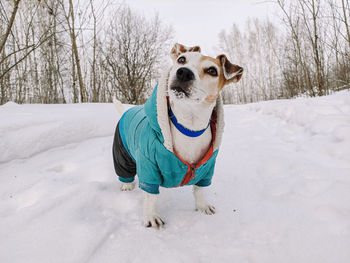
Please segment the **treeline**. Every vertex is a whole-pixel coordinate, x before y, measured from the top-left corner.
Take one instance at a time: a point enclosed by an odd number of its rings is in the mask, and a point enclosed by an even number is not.
[[[8,0],[0,2],[0,105],[12,100],[18,103],[67,103],[90,102],[110,102],[114,96],[127,103],[139,104],[144,102],[159,77],[171,47],[173,30],[161,22],[157,15],[147,18],[135,13],[123,4],[113,4],[108,0],[88,0],[84,1],[62,0]],[[350,88],[350,9],[349,0],[274,0],[280,11],[281,25],[277,26],[267,20],[251,19],[243,29],[234,24],[231,29],[220,34],[220,51],[229,55],[231,61],[244,67],[245,71],[244,76],[239,83],[225,89],[224,98],[225,103],[243,103],[282,98],[291,98],[299,96],[322,96],[338,90]]]
[[[13,0],[0,2],[0,105],[12,100],[18,103],[66,103],[89,102],[110,102],[115,95],[124,102],[136,104],[144,102],[148,92],[153,85],[154,80],[158,77],[161,64],[170,47],[172,32],[170,27],[163,26],[157,15],[152,18],[146,18],[133,12],[126,6],[122,4],[114,5],[107,1],[96,1],[90,0],[81,2],[70,0]]]
[[[224,95],[226,103],[243,103],[282,98],[291,98],[299,96],[317,96],[326,95],[334,91],[350,88],[350,9],[349,0],[295,0],[291,1],[275,0],[276,4],[280,10],[282,26],[277,27],[268,20],[264,21],[255,19],[247,21],[247,26],[243,29],[234,24],[230,31],[223,31],[220,36],[221,49],[228,53],[238,65],[242,65],[245,69],[245,75],[239,83],[231,88],[226,89]]]

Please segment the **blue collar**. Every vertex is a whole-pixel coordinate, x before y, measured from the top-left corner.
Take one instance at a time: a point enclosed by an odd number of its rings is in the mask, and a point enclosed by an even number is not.
[[[183,134],[189,137],[197,137],[203,134],[210,125],[211,121],[210,119],[209,122],[206,128],[198,131],[195,131],[188,129],[179,123],[178,123],[177,119],[172,111],[169,102],[168,104],[168,111],[169,117],[176,128]]]

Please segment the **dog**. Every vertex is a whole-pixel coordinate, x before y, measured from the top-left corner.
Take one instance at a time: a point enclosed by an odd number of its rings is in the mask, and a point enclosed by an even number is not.
[[[164,222],[157,211],[157,201],[160,187],[174,187],[188,185],[193,185],[193,190],[196,209],[210,215],[215,213],[215,207],[207,202],[202,189],[210,185],[214,170],[215,163],[224,128],[224,120],[222,100],[220,94],[225,85],[239,81],[243,73],[243,68],[230,62],[225,55],[220,55],[215,58],[203,55],[199,46],[187,47],[181,44],[175,44],[170,53],[173,64],[164,74],[160,81],[155,87],[151,96],[144,105],[135,106],[124,112],[122,104],[118,101],[114,101],[115,106],[122,115],[117,125],[113,145],[113,160],[115,171],[122,183],[121,190],[126,191],[133,190],[135,186],[134,180],[137,173],[139,180],[139,187],[144,191],[143,222],[145,226],[159,228],[163,226]]]

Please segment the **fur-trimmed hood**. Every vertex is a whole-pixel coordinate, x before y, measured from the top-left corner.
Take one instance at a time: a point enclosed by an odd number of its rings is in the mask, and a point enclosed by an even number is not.
[[[136,163],[136,167],[140,188],[149,193],[154,194],[159,193],[159,186],[170,187],[174,187],[186,185],[196,185],[202,187],[210,185],[214,171],[215,163],[221,141],[224,123],[223,114],[223,108],[221,98],[218,99],[215,109],[216,113],[215,137],[214,144],[209,149],[203,158],[195,164],[190,164],[180,159],[173,150],[173,146],[168,114],[166,85],[161,83],[156,85],[152,94],[145,105],[136,106],[127,110],[119,121],[119,126],[116,132],[119,132],[122,144],[119,148],[125,149],[124,153],[128,154],[132,160]],[[125,158],[118,158],[122,160],[122,164]],[[126,162],[125,167],[129,167]]]

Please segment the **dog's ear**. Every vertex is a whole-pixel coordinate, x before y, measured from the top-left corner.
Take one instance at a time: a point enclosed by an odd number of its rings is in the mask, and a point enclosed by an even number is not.
[[[233,82],[238,82],[241,78],[243,74],[243,68],[237,65],[232,64],[227,58],[226,55],[220,55],[216,58],[220,61],[220,64],[222,68],[225,80],[228,83],[226,84]]]
[[[175,60],[176,60],[178,56],[182,53],[189,52],[201,52],[201,48],[198,46],[191,47],[187,47],[181,44],[176,43],[172,49],[171,50],[170,54],[172,59]]]

